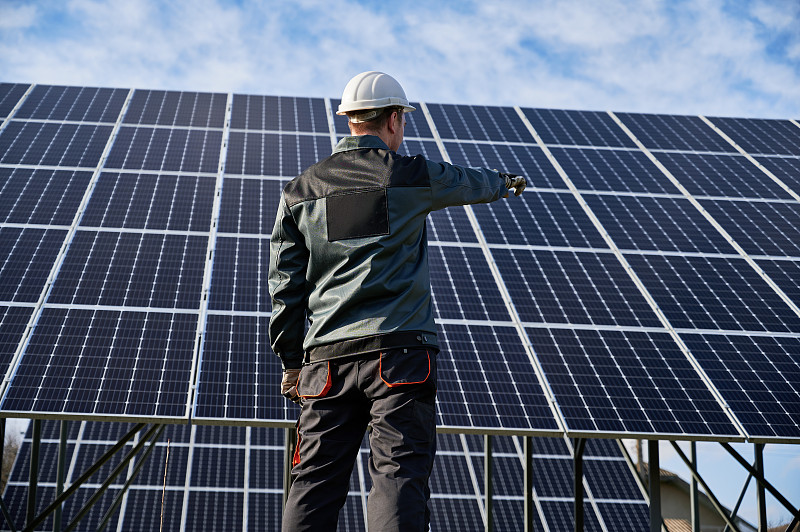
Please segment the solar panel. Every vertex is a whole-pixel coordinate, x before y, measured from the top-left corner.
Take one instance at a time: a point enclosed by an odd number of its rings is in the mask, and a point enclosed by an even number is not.
[[[0,84],[0,117],[4,118],[8,116],[28,89],[29,84],[9,83],[4,82]]]
[[[647,148],[652,149],[677,150],[692,152],[719,152],[736,153],[735,149],[703,122],[701,118],[693,116],[682,116],[630,113],[617,113],[618,117]]]
[[[716,117],[709,119],[746,151],[752,154],[768,154],[800,156],[800,129],[787,120],[765,119],[744,119],[724,117]]]
[[[546,109],[523,109],[524,114],[545,144],[550,145],[594,146],[615,147],[634,147],[635,145],[614,123],[608,114],[599,112]]]

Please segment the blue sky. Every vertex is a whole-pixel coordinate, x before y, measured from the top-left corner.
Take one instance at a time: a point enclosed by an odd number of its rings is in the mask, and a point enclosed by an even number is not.
[[[214,0],[94,0],[32,1],[0,0],[0,81],[119,87],[155,88],[338,98],[348,78],[364,70],[383,70],[399,79],[411,100],[432,102],[772,118],[800,118],[800,0],[727,1],[719,0],[539,0],[366,2],[353,0],[302,0],[290,2]],[[724,503],[732,506],[746,475],[717,445],[701,445],[701,468]],[[800,450],[799,446],[767,446],[768,477],[796,504],[800,504]],[[684,471],[670,448],[664,448],[663,467]],[[750,491],[742,513],[746,518],[755,519],[755,497]],[[772,504],[771,517],[788,515]]]

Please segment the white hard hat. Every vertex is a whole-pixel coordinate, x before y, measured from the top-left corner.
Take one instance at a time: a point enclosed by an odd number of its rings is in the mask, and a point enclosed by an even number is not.
[[[403,107],[404,112],[410,112],[415,110],[414,106],[410,106],[402,87],[394,78],[382,72],[368,71],[357,75],[348,82],[344,89],[341,102],[338,108],[337,115],[343,115],[350,112],[374,109],[378,109],[395,106]],[[375,117],[361,117],[355,120],[351,116],[351,121],[365,121]]]

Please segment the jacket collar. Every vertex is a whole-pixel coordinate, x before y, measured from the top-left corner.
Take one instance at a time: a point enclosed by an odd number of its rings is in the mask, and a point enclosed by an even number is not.
[[[358,136],[347,136],[340,140],[333,151],[334,154],[345,151],[366,148],[377,148],[389,150],[389,147],[378,136],[370,135],[362,135]]]

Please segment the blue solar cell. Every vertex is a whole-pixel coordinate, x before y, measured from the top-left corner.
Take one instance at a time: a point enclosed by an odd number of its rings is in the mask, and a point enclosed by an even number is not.
[[[429,503],[431,511],[430,517],[431,519],[430,526],[431,530],[473,530],[483,528],[480,508],[477,499],[473,498],[432,498]]]
[[[568,193],[539,192],[535,190],[527,190],[518,198],[512,198],[489,204],[480,204],[472,207],[486,241],[491,244],[531,245],[540,246],[563,246],[601,248],[607,249],[605,242],[573,195]]]
[[[276,176],[295,177],[308,167],[331,154],[330,138],[326,136],[298,134],[248,133],[233,131],[230,135],[225,170],[226,174],[239,174],[259,176]]]
[[[243,522],[243,508],[244,496],[243,491],[234,492],[212,490],[214,491],[189,491],[188,508],[186,530],[241,530]]]
[[[405,139],[397,152],[402,155],[412,156],[421,155],[431,161],[441,161],[442,159],[441,153],[435,141],[429,140]]]
[[[169,234],[134,233],[130,232],[120,233],[97,231],[78,231],[74,237],[47,301],[53,303],[161,308],[176,308],[199,309],[208,238],[203,237]]]
[[[709,119],[749,154],[755,154],[800,155],[800,128],[788,120],[762,119],[750,119],[719,117]]]
[[[437,396],[438,426],[463,428],[506,429],[512,431],[553,431],[557,427],[541,387],[532,370],[531,362],[515,329],[510,327],[440,325],[439,343],[442,350],[438,356],[439,379]]]
[[[22,229],[13,227],[0,227],[0,301],[11,302],[35,302],[39,299],[67,232],[63,230]]]
[[[429,261],[435,318],[508,321],[510,317],[481,248],[438,246],[430,246],[429,251]]]
[[[298,414],[298,408],[278,393],[277,385],[281,371],[280,360],[270,351],[268,335],[268,317],[218,315],[208,314],[194,417],[198,419],[233,419],[257,421],[268,420],[294,423]]]
[[[756,262],[761,268],[796,305],[800,304],[800,262],[781,260],[757,260]]]
[[[163,495],[159,490],[147,489],[138,489],[132,488],[127,493],[125,517],[120,532],[140,532],[146,530],[179,530],[181,526],[181,509],[183,505],[184,491],[167,489]],[[116,523],[116,519],[112,519],[112,523]]]
[[[522,175],[526,176],[528,187],[566,189],[566,185],[541,149],[533,146],[514,146],[499,144],[492,144],[464,142],[446,142],[445,148],[453,164],[469,166],[479,166]]]
[[[736,153],[735,149],[697,116],[683,116],[656,114],[626,113],[616,113],[619,118],[647,149],[667,149],[693,151],[702,151]]]
[[[36,85],[15,115],[16,118],[25,118],[57,120],[116,123],[126,98],[129,90],[102,88],[54,86],[45,85]]]
[[[584,194],[584,199],[619,249],[720,253],[735,253],[734,249],[701,213],[687,199],[638,196],[619,196]]]
[[[38,170],[19,168],[0,168],[0,221],[10,223],[59,225],[71,225],[91,178],[91,172],[83,171],[51,170]]]
[[[329,133],[324,100],[320,98],[304,98],[272,96],[240,95],[234,94],[231,115],[231,128],[236,129],[264,130],[273,131],[300,131],[322,133]]]
[[[748,254],[800,257],[800,204],[794,203],[729,201],[722,200],[700,200],[701,205],[731,236]]]
[[[218,231],[222,233],[246,233],[270,235],[272,231],[281,193],[288,180],[258,179],[245,179],[226,177],[223,182],[222,197],[219,216]]]
[[[271,300],[268,293],[267,272],[269,260],[269,239],[218,237],[215,251],[209,308],[216,310],[250,311],[269,312],[271,308]]]
[[[0,134],[0,163],[33,165],[96,167],[112,130],[111,126],[80,125],[63,123],[47,123],[20,121],[11,121]]]
[[[0,375],[5,375],[8,369],[10,363],[22,338],[31,315],[34,309],[30,307],[21,307],[0,305]]]
[[[8,412],[42,413],[79,416],[106,415],[115,417],[185,418],[197,318],[196,314],[177,314],[44,308],[2,403],[2,410]]]
[[[785,184],[790,187],[795,194],[800,194],[800,158],[780,157],[758,157],[756,160]]]
[[[610,253],[593,253],[557,251],[492,249],[492,254],[504,279],[517,279],[506,285],[513,303],[523,322],[636,326],[661,326],[660,322],[616,257]]]
[[[576,431],[655,434],[738,435],[711,393],[672,338],[667,333],[549,329],[528,329],[528,335],[569,429]]]
[[[145,228],[159,230],[208,231],[210,227],[215,183],[215,179],[210,177],[140,174],[125,174],[105,172],[100,175],[88,205],[81,219],[81,226],[88,227]]]
[[[674,328],[747,331],[800,332],[800,319],[778,296],[744,259],[734,258],[659,256],[626,254],[626,258]]]
[[[281,493],[254,493],[251,491],[248,496],[248,532],[261,532],[267,530],[279,530],[281,526],[281,517],[283,509],[283,498]],[[339,530],[348,530],[348,528],[340,527]],[[351,528],[357,530],[356,525]]]
[[[650,524],[649,511],[649,506],[644,500],[636,502],[626,503],[614,501],[610,502],[601,501],[596,503],[605,524],[608,530],[647,530]]]
[[[792,199],[790,195],[743,156],[733,155],[664,153],[655,153],[656,157],[691,194],[743,198]]]
[[[140,169],[144,170],[216,173],[218,170],[222,131],[137,127],[121,127],[105,163],[105,168]]]
[[[452,207],[445,209],[431,212],[427,219],[427,233],[429,241],[450,242],[468,242],[477,243],[478,240],[471,223],[464,208]]]
[[[542,512],[550,530],[565,531],[574,530],[574,501],[570,499],[565,500],[546,500],[541,502]],[[589,505],[585,505],[584,520],[584,532],[601,532],[604,530],[601,526],[595,513],[588,508]],[[646,526],[639,528],[632,528],[626,530],[646,530],[649,523],[649,519],[644,523]]]
[[[229,448],[195,446],[193,456],[192,479],[193,487],[228,488],[244,488],[245,459],[244,448]],[[216,464],[216,468],[203,467],[207,464]],[[230,530],[229,527],[223,530]]]
[[[800,438],[800,386],[796,377],[800,372],[800,338],[794,337],[705,334],[682,334],[682,338],[718,390],[751,437],[766,438],[783,437]]]
[[[8,116],[28,89],[29,85],[28,84],[6,83],[0,83],[0,117],[4,117]]]
[[[620,458],[616,460],[600,459],[592,459],[587,456],[584,460],[584,474],[589,483],[594,498],[617,500],[631,500],[635,501],[641,499],[641,493],[624,459]],[[620,454],[621,450],[617,449],[616,456]]]
[[[635,144],[613,120],[607,113],[592,111],[581,111],[546,109],[522,109],[525,115],[531,123],[534,129],[545,144],[588,146],[626,147],[635,147]]]
[[[535,143],[535,140],[513,108],[507,107],[455,105],[447,104],[428,104],[428,109],[441,139],[483,140]]]
[[[636,151],[560,148],[551,148],[550,151],[578,190],[612,191],[619,192],[678,194],[678,189],[667,178],[647,157],[644,153]]]
[[[227,99],[227,95],[216,93],[183,92],[152,90],[135,90],[123,121],[127,124],[136,124],[203,127],[208,128],[223,128]]]

